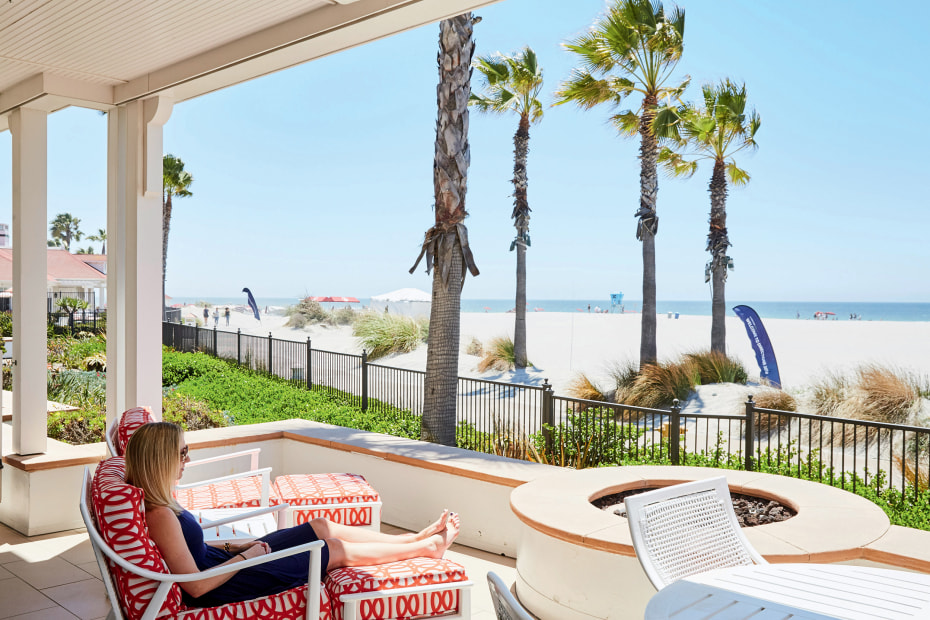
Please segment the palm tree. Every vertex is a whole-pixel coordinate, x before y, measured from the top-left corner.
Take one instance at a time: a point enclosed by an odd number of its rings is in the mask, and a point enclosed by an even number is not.
[[[54,244],[57,247],[62,247],[66,250],[70,251],[70,245],[72,241],[80,241],[84,234],[79,230],[80,219],[68,213],[59,213],[50,224],[50,232],[52,239],[58,242]]]
[[[666,98],[678,98],[687,86],[688,78],[676,86],[666,86],[682,55],[685,11],[676,7],[667,12],[659,0],[617,0],[593,25],[588,32],[564,47],[580,57],[582,67],[574,70],[570,79],[562,84],[557,94],[557,104],[573,102],[585,110],[604,103],[616,108],[628,97],[638,93],[642,98],[637,111],[625,110],[612,115],[611,121],[621,134],[630,137],[640,135],[640,203],[635,215],[638,219],[636,238],[642,242],[643,270],[643,293],[640,365],[655,364],[657,360],[656,337],[656,303],[655,236],[658,228],[657,203],[657,164],[658,144],[651,128],[659,100]]]
[[[530,125],[541,120],[543,113],[542,105],[538,98],[543,82],[542,69],[538,66],[536,54],[531,48],[525,47],[521,52],[512,56],[481,56],[474,65],[483,77],[484,93],[480,95],[472,93],[468,102],[482,112],[498,114],[514,111],[519,117],[518,127],[514,137],[514,208],[512,214],[517,235],[509,248],[517,251],[514,345],[515,367],[520,368],[527,366],[526,333],[526,251],[530,243],[529,230],[530,210],[527,197],[528,180],[526,167]]]
[[[100,254],[106,254],[106,246],[107,234],[105,229],[98,229],[98,234],[90,236],[88,236],[88,240],[97,241],[101,241],[102,245]]]
[[[704,108],[688,105],[675,107],[667,106],[660,109],[655,120],[654,129],[657,136],[671,140],[687,153],[683,154],[664,147],[657,158],[671,176],[693,176],[700,159],[713,160],[713,169],[709,187],[711,203],[707,249],[711,257],[705,268],[705,282],[712,282],[712,313],[711,350],[726,353],[725,318],[726,314],[725,285],[729,269],[733,269],[733,261],[727,254],[729,242],[726,224],[727,181],[739,187],[749,182],[751,176],[737,165],[733,156],[742,151],[754,151],[757,147],[755,136],[761,124],[761,119],[754,109],[746,115],[747,96],[745,84],[737,86],[727,79],[716,85],[704,85],[703,90]]]
[[[447,445],[455,445],[461,291],[464,284],[466,266],[473,276],[479,275],[467,239],[465,201],[470,151],[467,137],[471,68],[474,46],[472,38],[473,25],[480,19],[466,13],[441,21],[440,28],[438,63],[440,80],[437,89],[437,116],[434,161],[434,197],[435,225],[426,232],[421,252],[410,272],[414,271],[422,258],[426,257],[427,272],[433,271],[432,299],[424,390],[424,407],[421,425],[421,439]]]
[[[163,277],[162,296],[164,300],[165,288],[167,252],[171,218],[172,214],[172,197],[190,197],[192,193],[189,188],[193,182],[192,174],[184,170],[184,164],[182,160],[170,154],[163,156]],[[163,309],[163,319],[166,318]]]

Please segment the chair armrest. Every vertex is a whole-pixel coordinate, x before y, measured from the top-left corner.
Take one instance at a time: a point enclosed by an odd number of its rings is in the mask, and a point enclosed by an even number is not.
[[[254,470],[258,469],[258,458],[261,448],[252,449],[219,455],[190,461],[186,465],[186,467],[193,467],[199,465],[211,463],[243,456],[250,456],[250,469]]]
[[[274,506],[259,508],[236,515],[212,521],[205,520],[200,523],[201,529],[206,529],[217,526],[229,524],[265,514],[285,510],[291,506],[286,503]]]
[[[270,478],[271,467],[270,467],[244,472],[231,474],[224,476],[196,482],[176,485],[176,489],[185,489],[198,487],[226,481],[251,477],[256,476],[260,476]]]

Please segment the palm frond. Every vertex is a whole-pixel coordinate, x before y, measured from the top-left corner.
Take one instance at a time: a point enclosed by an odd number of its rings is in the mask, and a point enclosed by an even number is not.
[[[731,183],[736,186],[744,186],[752,179],[748,172],[736,166],[735,162],[727,162],[727,175]]]
[[[696,160],[687,160],[680,154],[667,147],[665,147],[660,150],[657,161],[663,168],[668,176],[690,178],[695,174],[698,165]]]
[[[622,136],[629,137],[635,136],[639,131],[641,116],[631,111],[627,110],[615,115],[610,118],[610,122]]]
[[[589,109],[602,103],[619,104],[624,96],[611,88],[609,80],[598,79],[585,69],[574,69],[568,82],[563,82],[555,93],[556,99],[555,105],[573,102],[583,109]]]

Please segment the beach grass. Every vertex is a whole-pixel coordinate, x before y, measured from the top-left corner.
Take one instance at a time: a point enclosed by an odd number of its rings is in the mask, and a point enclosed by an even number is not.
[[[689,363],[693,364],[700,376],[701,384],[720,383],[734,383],[745,384],[748,379],[748,373],[741,362],[718,351],[705,350],[685,354],[679,363]]]
[[[577,399],[606,402],[608,399],[607,395],[584,373],[578,373],[568,387],[567,390],[568,395]]]
[[[783,390],[775,389],[764,389],[753,395],[755,406],[759,408],[793,412],[797,411],[797,402],[795,398]],[[789,423],[791,417],[765,413],[756,413],[754,424],[763,434],[769,434],[781,429]],[[743,406],[734,414],[739,415],[746,413]]]
[[[485,372],[489,370],[503,371],[512,370],[516,364],[516,360],[513,340],[508,336],[501,336],[492,339],[484,349],[484,357],[480,360],[477,368],[479,372]],[[532,363],[526,360],[524,366],[532,366]]]
[[[423,318],[419,319],[388,313],[366,312],[358,316],[353,327],[353,334],[368,353],[369,360],[377,359],[393,353],[406,353],[414,350],[427,339],[429,327],[428,319]]]

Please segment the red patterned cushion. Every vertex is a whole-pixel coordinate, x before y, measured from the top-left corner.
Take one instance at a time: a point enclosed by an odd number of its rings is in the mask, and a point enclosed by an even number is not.
[[[279,476],[274,480],[274,486],[281,500],[292,505],[313,505],[354,502],[374,502],[381,501],[378,492],[370,486],[362,475],[347,473],[327,473],[325,474],[303,474]]]
[[[156,421],[153,416],[150,407],[145,406],[143,407],[136,407],[129,409],[123,413],[120,419],[117,430],[117,449],[119,452],[119,456],[123,456],[127,445],[132,434],[140,427],[145,424]]]
[[[117,553],[132,564],[156,572],[165,573],[169,572],[160,553],[149,537],[144,515],[143,494],[142,490],[125,483],[125,465],[123,457],[113,457],[103,461],[98,465],[91,487],[91,495],[97,526],[104,541]],[[141,618],[159,583],[155,581],[139,577],[111,563],[110,568],[115,579],[123,609],[130,620]],[[173,585],[158,617],[173,616],[182,608],[180,587]]]
[[[215,508],[230,508],[259,507],[261,498],[261,476],[252,476],[245,478],[241,478],[214,483],[207,485],[177,490],[175,495],[181,506],[188,510],[195,510]],[[272,487],[270,491],[269,503],[274,506],[280,503]]]
[[[291,508],[292,525],[299,525],[310,521],[316,518],[324,518],[334,523],[352,526],[367,526],[372,524],[372,506],[357,507],[350,504],[338,506],[324,506],[303,509]]]
[[[459,582],[468,580],[463,566],[446,559],[414,558],[414,559],[372,566],[338,568],[328,573],[326,584],[333,599],[333,620],[343,620],[343,606],[340,596],[361,592],[386,591],[409,587],[442,584]],[[408,618],[438,616],[456,611],[459,607],[459,592],[451,589],[414,594],[399,593],[385,598],[360,601],[359,620],[392,619],[404,620]]]
[[[275,595],[243,602],[229,604],[219,607],[194,609],[190,609],[178,615],[178,620],[225,620],[253,618],[265,620],[302,620],[306,613],[306,586],[300,586]],[[320,587],[320,620],[333,620],[330,596],[325,587]]]

